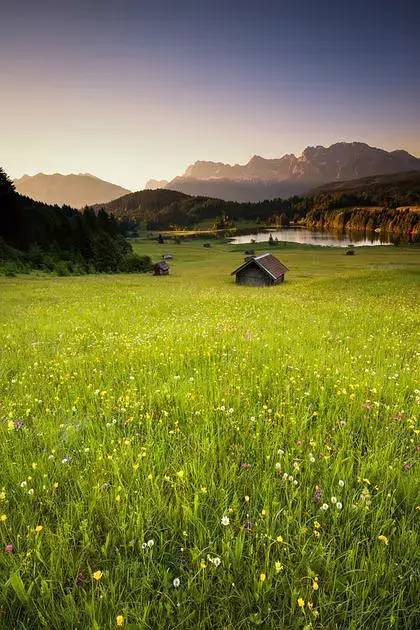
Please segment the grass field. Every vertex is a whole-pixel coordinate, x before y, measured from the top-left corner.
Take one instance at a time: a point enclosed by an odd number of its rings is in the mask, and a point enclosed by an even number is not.
[[[414,629],[420,626],[418,528],[420,498],[416,462],[420,442],[415,420],[419,401],[419,304],[420,248],[366,247],[349,258],[339,249],[280,246],[275,252],[291,270],[284,285],[263,290],[236,286],[229,274],[243,259],[243,248],[213,243],[209,250],[199,241],[167,246],[142,241],[135,247],[157,259],[164,250],[174,254],[171,277],[154,278],[150,275],[0,278],[0,628],[57,628],[222,629],[273,628]]]

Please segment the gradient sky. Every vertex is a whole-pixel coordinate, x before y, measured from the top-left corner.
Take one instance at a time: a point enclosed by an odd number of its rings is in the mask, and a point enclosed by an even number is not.
[[[244,163],[254,154],[275,158],[290,152],[298,154],[308,145],[357,140],[388,149],[403,148],[420,157],[420,1],[409,0],[305,0],[295,1],[117,0],[37,0],[0,1],[0,163],[12,177],[41,172],[88,172],[134,190],[142,188],[148,178],[172,178],[197,159]]]

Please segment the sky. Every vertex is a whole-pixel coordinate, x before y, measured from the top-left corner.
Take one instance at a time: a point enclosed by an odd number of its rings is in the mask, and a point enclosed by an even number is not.
[[[71,0],[0,0],[0,164],[12,178],[25,174],[87,172],[134,190],[141,189],[149,178],[172,179],[197,159],[245,164],[253,154],[276,158],[286,153],[300,154],[307,145],[329,145],[338,141],[361,141],[390,150],[403,148],[420,157],[420,2],[416,0],[293,0],[223,0]]]

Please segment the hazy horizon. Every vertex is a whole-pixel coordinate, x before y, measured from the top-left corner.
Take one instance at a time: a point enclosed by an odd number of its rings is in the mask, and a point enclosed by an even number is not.
[[[306,146],[359,141],[388,150],[401,149],[420,156],[420,80],[418,69],[417,25],[420,18],[420,7],[415,2],[357,2],[316,3],[266,2],[214,2],[203,7],[187,0],[176,3],[156,2],[91,2],[88,7],[78,0],[71,7],[44,0],[35,5],[25,0],[18,5],[3,8],[0,29],[0,79],[5,87],[1,107],[2,165],[13,178],[40,173],[87,173],[135,191],[143,187],[148,179],[172,179],[197,159],[245,164],[254,154],[273,159],[289,152],[299,155]]]

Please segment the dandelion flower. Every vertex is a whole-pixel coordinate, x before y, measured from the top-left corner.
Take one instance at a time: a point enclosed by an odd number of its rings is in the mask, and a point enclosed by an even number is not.
[[[180,580],[179,578],[175,578],[173,581],[173,585],[176,589],[177,588],[180,586]]]
[[[116,626],[118,627],[122,627],[124,624],[124,619],[123,615],[118,615],[116,618]]]
[[[388,545],[388,538],[384,535],[379,535],[377,539],[385,545]]]
[[[96,581],[100,581],[103,576],[103,575],[102,571],[98,570],[93,573],[93,577]]]
[[[280,535],[278,535],[276,539],[277,542],[279,543],[283,543],[283,537]]]
[[[5,522],[7,519],[7,515],[5,514],[1,514],[0,517],[0,522]]]
[[[224,515],[221,520],[221,524],[224,526],[228,526],[230,524],[230,520],[228,516]]]
[[[41,525],[37,525],[35,528],[35,532],[38,533],[42,532],[43,528],[43,526]]]
[[[297,602],[299,607],[303,609],[305,605],[305,602],[303,598],[301,597],[299,598],[298,598]]]

